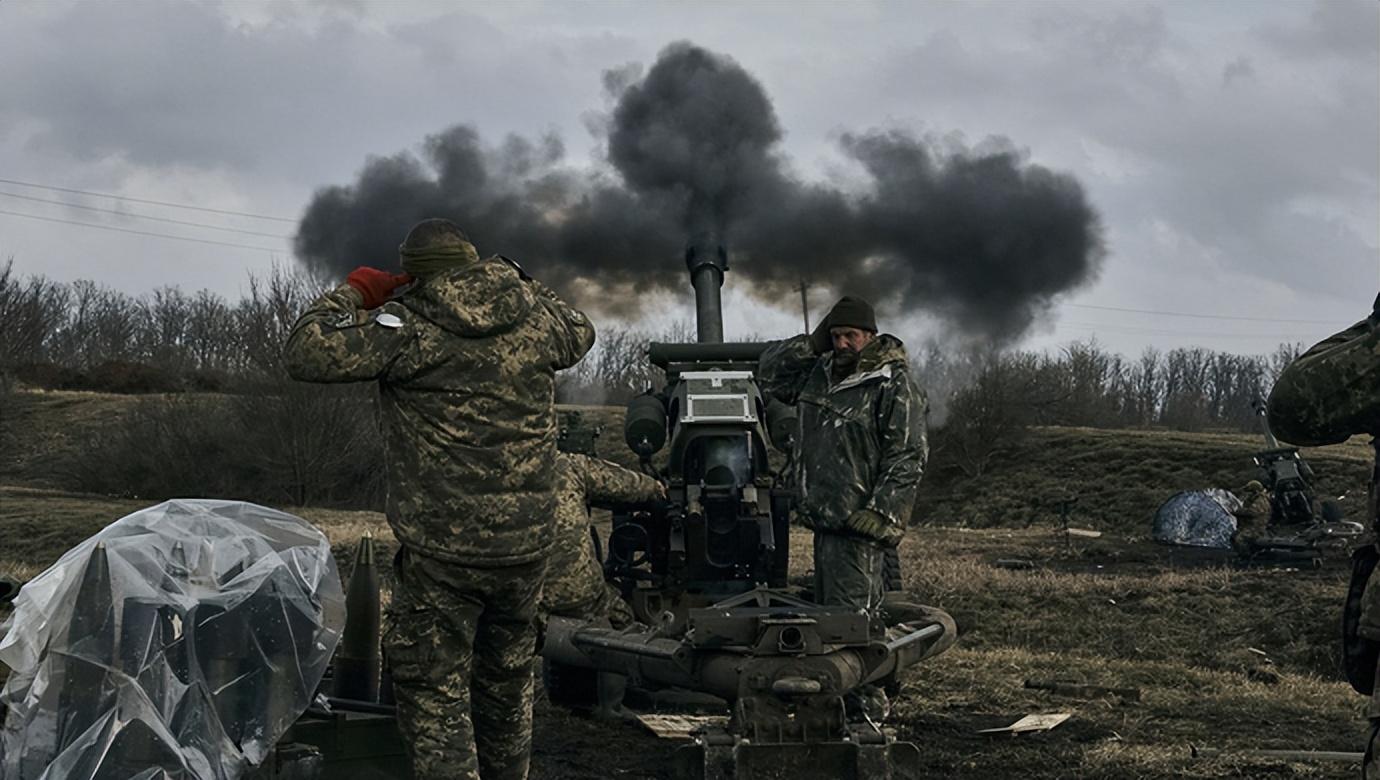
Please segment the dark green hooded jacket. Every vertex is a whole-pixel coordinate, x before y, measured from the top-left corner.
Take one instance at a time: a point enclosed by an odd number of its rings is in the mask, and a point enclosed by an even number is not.
[[[387,517],[399,541],[433,558],[474,566],[503,566],[531,562],[547,555],[556,496],[556,423],[553,408],[555,371],[575,364],[593,345],[594,331],[586,316],[535,281],[523,280],[513,266],[499,258],[489,259],[423,279],[377,310],[360,312],[361,295],[346,284],[322,296],[299,318],[287,343],[286,362],[294,379],[317,382],[378,381],[388,484]]]
[[[800,495],[797,514],[802,523],[819,531],[851,533],[894,546],[905,532],[927,457],[927,397],[910,376],[904,347],[896,337],[882,333],[860,353],[856,369],[842,381],[831,380],[833,353],[815,355],[807,334],[776,343],[764,350],[758,366],[761,388],[782,402],[797,404],[799,427],[795,474]]]

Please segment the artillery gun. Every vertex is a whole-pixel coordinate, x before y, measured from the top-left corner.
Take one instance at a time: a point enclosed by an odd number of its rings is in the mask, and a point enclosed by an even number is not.
[[[549,664],[623,674],[643,689],[673,688],[711,694],[722,699],[731,714],[727,726],[704,729],[681,755],[680,774],[697,778],[907,778],[920,776],[920,753],[914,745],[897,741],[874,722],[852,723],[845,717],[844,696],[865,683],[888,683],[902,669],[947,648],[954,640],[952,624],[931,621],[887,627],[861,611],[813,604],[786,589],[792,488],[770,466],[768,441],[790,455],[796,427],[794,409],[765,399],[754,376],[764,344],[723,342],[720,291],[728,265],[726,251],[716,240],[700,237],[687,247],[685,259],[696,294],[697,344],[651,343],[648,359],[666,373],[666,386],[629,402],[624,425],[624,440],[650,472],[653,457],[669,444],[664,473],[669,499],[657,508],[615,513],[604,565],[607,578],[619,587],[641,625],[623,631],[562,618],[549,620],[541,654]]]
[[[1344,520],[1340,503],[1331,499],[1317,501],[1313,486],[1315,473],[1295,447],[1281,445],[1269,427],[1264,400],[1258,399],[1252,405],[1257,415],[1266,448],[1253,455],[1253,461],[1260,471],[1270,504],[1269,535],[1256,541],[1257,552],[1251,557],[1264,559],[1306,557],[1316,552],[1321,544],[1331,539],[1348,539],[1364,532],[1362,524]]]

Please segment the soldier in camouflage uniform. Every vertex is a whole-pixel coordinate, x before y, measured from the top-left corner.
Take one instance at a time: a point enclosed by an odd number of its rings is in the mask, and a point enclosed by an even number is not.
[[[631,609],[615,588],[605,580],[602,565],[595,553],[589,518],[589,508],[649,503],[665,497],[664,485],[651,477],[588,454],[567,451],[566,437],[562,437],[562,451],[558,456],[558,500],[556,512],[556,539],[548,564],[541,605],[543,619],[553,616],[604,623],[616,629],[626,628],[636,621]],[[595,674],[597,701],[594,713],[598,717],[625,719],[633,716],[622,706],[627,678],[611,672],[599,672]]]
[[[294,326],[284,353],[292,377],[309,382],[377,381],[388,489],[385,512],[401,547],[385,642],[398,704],[399,724],[419,778],[524,778],[529,760],[537,609],[551,537],[546,529],[555,510],[556,428],[553,404],[555,371],[575,364],[594,343],[594,331],[587,318],[503,257],[480,258],[461,230],[448,220],[431,219],[414,227],[400,248],[402,275],[362,267],[311,305]]]
[[[873,308],[863,300],[845,296],[834,307],[813,333],[774,343],[763,352],[758,365],[761,388],[783,402],[797,405],[799,425],[795,480],[798,490],[797,517],[814,532],[814,597],[819,604],[853,607],[884,623],[885,560],[888,549],[898,546],[908,522],[928,453],[926,395],[911,378],[902,341],[889,334],[878,335]],[[885,692],[868,684],[844,697],[850,718],[882,719],[889,709]],[[943,625],[951,644],[954,630],[952,619],[941,610],[912,604],[908,609]]]
[[[800,492],[796,515],[804,525],[814,530],[815,598],[820,604],[851,606],[875,615],[880,608],[883,590],[884,549],[897,546],[904,533],[928,453],[926,433],[927,399],[910,375],[903,343],[889,334],[878,335],[872,308],[862,300],[845,296],[813,333],[774,343],[763,352],[759,362],[761,388],[783,402],[798,405],[799,430],[796,483]]]
[[[1242,506],[1233,512],[1237,522],[1236,529],[1232,537],[1232,546],[1241,556],[1251,556],[1257,551],[1256,544],[1261,538],[1267,535],[1268,526],[1272,511],[1268,493],[1259,481],[1251,480],[1243,487],[1238,496]]]
[[[1282,371],[1271,393],[1268,406],[1269,423],[1278,438],[1301,446],[1319,446],[1343,442],[1353,435],[1380,437],[1380,299],[1378,295],[1370,317],[1312,347]],[[1380,643],[1380,576],[1372,574],[1365,584],[1357,633],[1362,639]],[[1380,686],[1376,686],[1367,711],[1373,727],[1363,769],[1363,778],[1380,778]],[[1380,457],[1371,484],[1368,510],[1374,530],[1380,530]]]
[[[561,451],[557,460],[558,501],[556,511],[556,541],[548,562],[548,574],[542,599],[542,610],[547,614],[581,620],[608,620],[614,628],[625,628],[633,622],[631,610],[613,587],[605,581],[601,563],[596,559],[591,537],[588,510],[589,506],[629,505],[653,502],[666,496],[663,485],[652,477],[586,454]]]

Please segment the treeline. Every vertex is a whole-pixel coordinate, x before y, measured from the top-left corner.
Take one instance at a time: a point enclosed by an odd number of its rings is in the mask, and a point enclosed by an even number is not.
[[[247,292],[235,303],[205,289],[192,295],[168,286],[137,297],[85,280],[65,284],[37,276],[19,277],[8,262],[0,266],[0,371],[24,383],[46,388],[136,392],[257,389],[261,382],[281,377],[281,348],[296,317],[325,286],[300,271],[276,268],[263,277],[249,277]],[[1298,353],[1299,345],[1282,345],[1270,355],[1242,355],[1197,348],[1149,350],[1133,360],[1107,351],[1094,342],[1074,343],[1058,354],[956,348],[947,342],[911,345],[912,359],[941,423],[951,409],[1002,408],[1030,424],[1248,430],[1255,424],[1250,402],[1265,394],[1280,370]],[[645,361],[646,347],[650,340],[693,341],[693,326],[680,321],[659,333],[602,327],[596,347],[580,364],[560,376],[561,401],[618,404],[661,381],[660,372]]]
[[[1160,427],[1191,431],[1209,429],[1251,430],[1256,424],[1252,403],[1266,394],[1282,369],[1300,353],[1301,344],[1283,344],[1267,355],[1241,355],[1195,347],[1167,350],[1148,349],[1135,359],[1128,359],[1091,342],[1075,342],[1056,354],[1028,352],[956,351],[931,342],[922,352],[921,373],[943,413],[945,405],[1005,407],[1031,424],[1121,428]]]
[[[85,280],[62,284],[41,276],[18,277],[10,261],[0,266],[0,319],[5,331],[0,343],[0,381],[17,381],[33,387],[125,393],[160,393],[184,391],[258,392],[264,382],[282,380],[281,349],[297,317],[326,287],[302,271],[277,267],[264,276],[250,276],[245,296],[233,303],[207,289],[191,295],[176,287],[164,287],[137,297]],[[621,403],[661,381],[660,371],[644,360],[649,341],[694,340],[693,329],[684,322],[656,333],[614,328],[601,328],[597,345],[581,363],[558,378],[559,400],[572,403]]]
[[[1193,347],[1165,351],[1148,349],[1135,361],[1109,352],[1093,342],[1074,343],[1056,355],[1028,352],[952,352],[931,344],[925,352],[922,373],[935,391],[936,453],[971,476],[980,475],[994,455],[1015,442],[1033,425],[1049,425],[1112,428],[1164,428],[1189,431],[1212,430],[1258,431],[1254,402],[1265,397],[1281,370],[1299,354],[1302,345],[1281,345],[1270,355],[1246,356]]]
[[[39,276],[18,277],[9,261],[0,267],[0,323],[4,323],[4,338],[0,340],[0,373],[28,384],[51,389],[78,389],[133,393],[229,389],[237,383],[256,381],[279,374],[281,347],[297,316],[322,288],[305,275],[278,268],[263,277],[250,277],[247,293],[235,304],[207,290],[190,295],[175,287],[164,287],[138,298],[84,279],[64,284]]]
[[[5,395],[16,383],[50,389],[80,389],[125,393],[155,393],[87,439],[49,478],[70,489],[147,498],[194,494],[275,503],[378,507],[382,497],[382,454],[372,385],[322,386],[293,382],[283,369],[281,351],[294,320],[324,286],[298,271],[280,268],[250,281],[244,297],[233,303],[209,291],[189,295],[169,286],[137,298],[85,280],[64,285],[39,276],[20,278],[7,262],[0,269],[0,444],[17,434]],[[914,369],[932,399],[932,467],[980,475],[995,455],[1013,444],[1033,425],[1251,430],[1255,423],[1250,402],[1263,395],[1299,347],[1283,346],[1266,356],[1246,356],[1201,349],[1149,350],[1134,360],[1109,352],[1093,342],[1073,344],[1058,354],[971,349],[936,342],[910,345]],[[619,404],[664,380],[645,358],[648,341],[693,341],[691,325],[679,322],[660,334],[603,326],[595,349],[578,365],[558,376],[558,401]]]

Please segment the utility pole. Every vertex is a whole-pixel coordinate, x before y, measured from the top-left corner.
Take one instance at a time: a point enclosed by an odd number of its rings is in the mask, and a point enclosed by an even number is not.
[[[804,324],[804,333],[811,333],[809,317],[808,299],[807,294],[808,286],[806,282],[802,279],[799,285],[796,289],[799,291],[801,298],[802,312]]]

